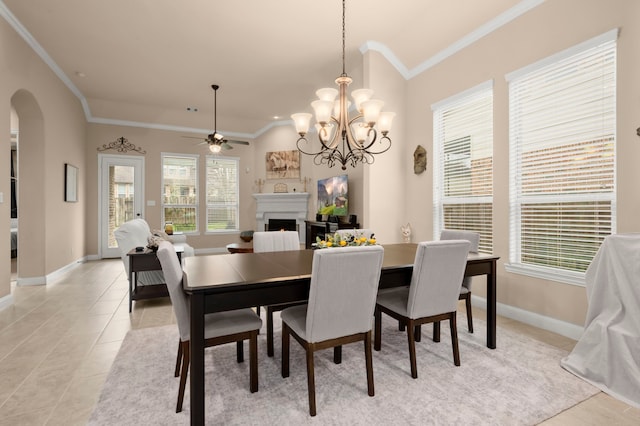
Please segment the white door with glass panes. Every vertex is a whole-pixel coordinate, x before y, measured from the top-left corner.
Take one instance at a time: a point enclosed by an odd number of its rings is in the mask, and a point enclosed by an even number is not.
[[[99,154],[99,197],[100,201],[99,218],[99,242],[101,258],[111,258],[120,257],[120,252],[113,231],[125,222],[137,218],[143,218],[144,214],[143,203],[144,195],[143,191],[144,157]]]

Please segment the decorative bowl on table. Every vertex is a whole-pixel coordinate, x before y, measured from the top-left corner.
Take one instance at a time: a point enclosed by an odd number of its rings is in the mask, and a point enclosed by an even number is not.
[[[252,230],[248,231],[242,231],[240,234],[240,238],[245,242],[251,242],[253,238],[253,235],[254,231]]]

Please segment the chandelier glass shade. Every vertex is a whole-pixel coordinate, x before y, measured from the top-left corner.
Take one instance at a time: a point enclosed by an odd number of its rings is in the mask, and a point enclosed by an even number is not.
[[[369,89],[354,90],[351,94],[355,107],[355,114],[350,118],[350,109],[351,103],[348,99],[347,88],[353,81],[345,72],[345,0],[342,1],[342,73],[335,81],[339,88],[323,88],[316,91],[317,99],[311,103],[315,116],[315,127],[320,145],[319,150],[311,150],[311,144],[306,138],[313,115],[309,113],[297,113],[291,115],[298,135],[297,148],[301,153],[312,156],[316,165],[327,164],[330,168],[339,163],[344,171],[349,163],[353,168],[359,163],[370,164],[374,162],[374,155],[383,153],[391,147],[391,140],[388,136],[395,113],[391,112],[381,112],[385,102],[372,98],[373,91]]]

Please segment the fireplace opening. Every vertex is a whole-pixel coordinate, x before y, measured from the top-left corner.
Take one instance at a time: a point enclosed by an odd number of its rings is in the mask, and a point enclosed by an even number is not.
[[[267,231],[298,231],[297,227],[297,223],[295,219],[269,219],[269,220],[265,227]]]

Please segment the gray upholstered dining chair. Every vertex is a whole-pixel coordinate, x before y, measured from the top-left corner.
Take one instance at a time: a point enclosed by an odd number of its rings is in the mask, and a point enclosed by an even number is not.
[[[253,233],[253,249],[254,253],[265,252],[300,250],[300,245],[299,236],[297,231],[259,231]]]
[[[406,328],[408,341],[412,377],[417,379],[417,369],[414,333],[419,325],[449,319],[454,361],[455,366],[460,366],[456,321],[457,303],[470,245],[467,240],[452,240],[448,241],[420,242],[417,248],[410,286],[392,289],[379,294],[375,308],[375,340],[374,347],[378,352],[381,348],[381,314],[384,313],[399,321]]]
[[[251,309],[247,308],[237,310],[217,313],[207,314],[205,318],[205,347],[215,346],[227,343],[236,342],[237,346],[237,362],[244,362],[243,345],[243,340],[249,340],[250,352],[250,389],[252,393],[258,391],[258,364],[257,335],[262,323],[261,319]],[[169,242],[164,241],[159,244],[157,255],[161,265],[169,292],[179,331],[180,337],[175,372],[176,378],[180,373],[180,380],[176,412],[182,411],[182,407],[189,364],[190,327],[188,297],[182,288],[182,284],[186,277],[183,272],[174,249]]]
[[[316,416],[314,357],[315,350],[334,348],[334,363],[340,364],[342,356],[341,345],[364,340],[366,364],[368,395],[374,397],[374,385],[371,346],[372,317],[379,283],[384,252],[383,246],[355,246],[318,250],[314,252],[308,304],[288,308],[282,311],[282,378],[289,377],[290,334],[303,346],[306,352],[309,407],[310,416]]]
[[[480,234],[476,232],[461,230],[445,230],[441,231],[440,240],[466,240],[470,242],[470,248],[468,252],[477,253],[479,249],[479,244]],[[463,280],[461,290],[459,296],[459,300],[464,300],[465,302],[468,328],[469,333],[473,333],[473,324],[471,298],[471,286],[472,282],[471,277],[465,277]]]
[[[284,251],[300,250],[300,244],[298,232],[294,231],[261,231],[253,233],[253,253]],[[267,354],[270,358],[274,356],[274,347],[273,316],[274,312],[280,311],[287,307],[298,305],[305,301],[298,302],[270,305],[265,306],[267,326]],[[258,306],[256,310],[260,315],[260,307]]]

